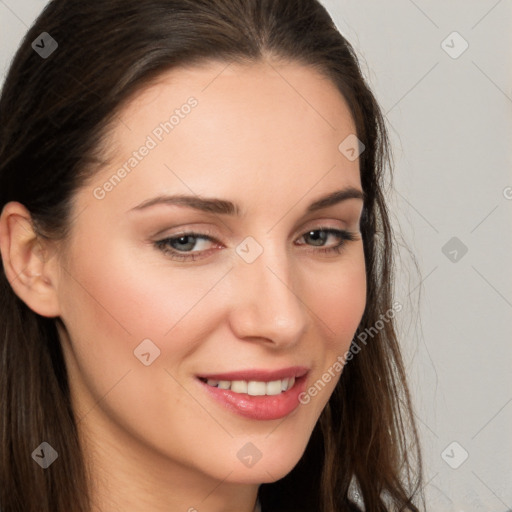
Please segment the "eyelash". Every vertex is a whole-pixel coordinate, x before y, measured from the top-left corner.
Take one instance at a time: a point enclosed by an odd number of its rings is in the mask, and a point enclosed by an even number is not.
[[[219,243],[216,239],[212,237],[207,233],[187,232],[174,237],[170,237],[154,242],[155,247],[162,251],[165,254],[170,256],[172,260],[183,261],[195,261],[201,253],[207,251],[200,251],[185,253],[181,252],[169,247],[170,243],[179,239],[188,237],[206,240]],[[338,244],[334,246],[326,248],[321,248],[313,252],[330,253],[335,253],[340,254],[347,241],[354,241],[358,239],[355,233],[343,230],[326,227],[321,227],[307,231],[303,236],[313,232],[322,232],[336,236],[341,240]]]

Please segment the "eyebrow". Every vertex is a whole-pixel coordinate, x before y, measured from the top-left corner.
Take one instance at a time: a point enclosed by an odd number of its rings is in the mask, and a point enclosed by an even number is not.
[[[191,208],[208,213],[241,216],[241,208],[236,204],[230,201],[216,198],[206,198],[197,196],[181,195],[162,195],[144,201],[129,211],[138,211],[143,210],[155,205],[163,205],[179,206]],[[311,213],[337,204],[350,199],[355,199],[364,200],[364,193],[359,189],[352,187],[347,188],[335,191],[316,200],[307,207],[306,213]]]

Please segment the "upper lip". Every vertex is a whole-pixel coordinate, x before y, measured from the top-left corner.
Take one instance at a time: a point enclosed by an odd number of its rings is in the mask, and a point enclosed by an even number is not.
[[[309,368],[304,366],[295,366],[274,370],[262,369],[249,369],[223,373],[205,374],[196,375],[198,377],[204,379],[233,381],[237,380],[248,381],[259,381],[268,382],[292,377],[299,378],[305,375],[309,370]]]

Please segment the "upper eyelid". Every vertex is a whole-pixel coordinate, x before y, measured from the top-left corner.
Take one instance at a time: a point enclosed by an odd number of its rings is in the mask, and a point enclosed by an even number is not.
[[[169,238],[174,238],[186,235],[194,234],[197,236],[202,236],[204,235],[213,238],[217,241],[224,235],[220,234],[217,236],[218,231],[216,229],[212,230],[207,228],[202,228],[186,227],[175,232],[163,235],[160,233],[165,233],[167,229],[161,231],[154,236],[154,238],[162,239]],[[355,229],[351,229],[347,226],[342,227],[335,225],[327,225],[334,221],[332,220],[325,220],[307,221],[307,224],[314,223],[311,227],[305,228],[298,232],[299,236],[301,236],[310,231],[325,229],[333,229],[341,231],[351,231],[355,232],[359,231],[359,221]],[[346,225],[351,223],[346,220],[344,221],[337,219],[337,222],[344,222]],[[228,230],[230,234],[234,231],[231,228]]]

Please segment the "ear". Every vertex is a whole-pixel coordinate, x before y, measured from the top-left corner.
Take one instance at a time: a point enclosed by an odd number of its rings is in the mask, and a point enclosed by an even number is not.
[[[9,202],[4,207],[0,216],[0,250],[5,274],[16,295],[31,309],[42,316],[51,317],[59,316],[60,312],[56,290],[58,271],[58,262],[51,245],[51,241],[38,235],[34,229],[30,213],[20,202]]]

